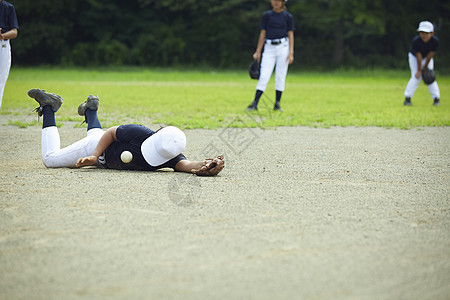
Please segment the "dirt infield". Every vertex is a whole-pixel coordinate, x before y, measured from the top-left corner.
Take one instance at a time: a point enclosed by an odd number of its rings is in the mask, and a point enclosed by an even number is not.
[[[0,299],[450,299],[450,128],[429,128],[409,130],[374,128],[336,128],[324,129],[306,128],[248,129],[186,130],[188,145],[185,154],[190,159],[202,159],[210,155],[225,154],[227,166],[218,177],[203,178],[168,171],[152,172],[135,172],[92,169],[45,169],[40,154],[40,127],[21,129],[14,126],[0,126]],[[60,131],[63,146],[83,137],[86,131],[66,122]]]

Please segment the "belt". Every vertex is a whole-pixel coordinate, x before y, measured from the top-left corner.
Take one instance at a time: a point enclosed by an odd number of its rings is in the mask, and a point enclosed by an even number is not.
[[[98,158],[97,162],[99,166],[104,166],[106,165],[105,152],[103,152]]]
[[[285,41],[286,41],[289,39],[286,37],[278,39],[269,39],[265,40],[268,41],[266,42],[271,44],[274,45],[278,45]]]

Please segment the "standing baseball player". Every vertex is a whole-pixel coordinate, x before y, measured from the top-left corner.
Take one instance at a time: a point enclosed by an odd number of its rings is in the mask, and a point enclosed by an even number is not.
[[[99,167],[120,170],[130,170],[153,171],[163,168],[171,168],[178,172],[192,173],[201,176],[210,176],[217,175],[224,167],[224,160],[222,155],[212,159],[206,159],[202,161],[190,161],[181,153],[186,147],[186,136],[181,130],[173,126],[165,127],[155,132],[141,125],[132,124],[116,126],[104,131],[97,116],[97,112],[99,105],[99,97],[90,95],[78,108],[78,114],[85,117],[85,121],[88,125],[86,137],[64,148],[60,149],[60,138],[55,120],[55,114],[62,104],[63,100],[60,96],[37,89],[31,89],[27,94],[38,102],[39,106],[36,110],[39,116],[43,116],[43,123],[41,139],[42,143],[42,154],[44,165],[49,168],[78,167],[95,165]],[[123,161],[122,154],[126,151],[132,153],[127,161]]]
[[[439,39],[434,34],[434,27],[432,23],[428,21],[421,21],[417,30],[420,34],[412,39],[410,50],[408,54],[410,70],[411,70],[411,77],[407,85],[404,93],[405,97],[404,104],[406,106],[412,106],[411,100],[422,79],[423,73],[425,69],[434,70],[434,60],[433,58],[439,46]],[[434,99],[433,105],[438,106],[440,105],[440,91],[437,83],[434,79],[433,83],[428,83],[428,88],[432,98]]]
[[[10,40],[16,38],[18,33],[18,22],[14,6],[10,3],[4,0],[0,0],[0,107],[1,109],[3,95],[7,79],[8,78],[11,65],[11,51]]]
[[[261,63],[260,77],[257,84],[255,97],[253,102],[248,107],[248,111],[257,110],[258,103],[267,86],[273,71],[275,67],[275,78],[276,100],[273,110],[281,111],[280,102],[282,94],[285,88],[285,81],[289,64],[293,63],[294,59],[294,23],[293,16],[286,9],[286,4],[287,0],[271,0],[272,10],[266,11],[263,15],[260,27],[260,33],[256,51],[253,55],[253,59]],[[264,46],[264,51],[262,55],[260,54]]]

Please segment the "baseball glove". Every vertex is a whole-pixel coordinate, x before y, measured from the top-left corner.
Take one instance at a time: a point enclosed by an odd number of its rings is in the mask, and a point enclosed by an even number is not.
[[[259,79],[260,75],[260,65],[258,61],[256,60],[255,60],[250,64],[249,69],[249,74],[252,79]]]
[[[218,174],[224,167],[225,166],[224,157],[220,155],[213,159],[207,159],[203,162],[203,166],[199,169],[192,169],[191,172],[196,175],[199,176],[214,176]]]
[[[434,70],[431,70],[427,68],[425,68],[422,72],[422,78],[425,84],[429,85],[433,83],[436,79],[436,76]]]

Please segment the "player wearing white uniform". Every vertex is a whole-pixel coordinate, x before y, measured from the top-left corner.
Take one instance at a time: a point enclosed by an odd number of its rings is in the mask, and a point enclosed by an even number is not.
[[[18,28],[19,28],[16,14],[14,6],[8,2],[4,0],[0,0],[0,109],[1,107],[4,90],[9,73],[11,65],[11,51],[10,40],[16,38],[18,33]]]
[[[412,106],[411,100],[422,79],[422,71],[426,68],[433,70],[434,68],[434,55],[438,48],[439,44],[439,39],[434,34],[434,27],[432,23],[427,21],[422,21],[419,25],[418,29],[419,35],[414,37],[411,43],[410,51],[408,54],[409,64],[411,72],[411,76],[404,93],[405,97],[404,104],[406,106]],[[439,87],[436,81],[435,81],[427,86],[434,101],[433,106],[440,106],[440,92]]]
[[[285,88],[285,81],[289,64],[293,63],[294,59],[294,26],[293,15],[286,11],[285,0],[271,0],[271,4],[273,9],[265,12],[262,18],[258,43],[256,51],[253,55],[253,59],[261,63],[260,77],[257,84],[255,97],[253,102],[248,106],[248,110],[257,110],[258,103],[261,96],[264,92],[275,67],[275,79],[276,99],[274,110],[282,111],[280,104],[281,96]],[[260,54],[264,46],[264,51],[262,55]]]
[[[78,114],[85,117],[85,121],[88,125],[86,137],[64,148],[60,147],[60,137],[56,126],[55,115],[63,103],[63,99],[58,95],[38,89],[30,89],[28,95],[40,104],[36,110],[39,116],[43,116],[43,122],[41,139],[42,145],[42,157],[45,166],[49,168],[78,167],[95,165],[102,168],[124,170],[155,171],[162,168],[171,168],[178,172],[192,173],[201,176],[215,176],[224,168],[225,164],[223,156],[219,156],[213,159],[206,159],[202,161],[190,161],[181,153],[186,147],[186,135],[179,129],[172,126],[163,128],[155,132],[142,125],[130,124],[112,127],[104,131],[97,116],[97,112],[99,105],[99,96],[89,96],[87,100],[78,107]],[[131,160],[124,161],[121,154],[126,151],[130,152]]]

